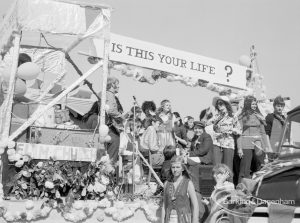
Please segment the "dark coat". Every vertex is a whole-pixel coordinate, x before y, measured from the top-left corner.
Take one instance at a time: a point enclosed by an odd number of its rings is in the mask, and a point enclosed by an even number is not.
[[[203,132],[201,136],[198,139],[198,136],[194,136],[193,141],[192,139],[192,144],[191,148],[190,157],[199,157],[201,161],[201,163],[206,164],[211,164],[212,162],[212,158],[213,142],[211,137],[208,133],[204,132]]]

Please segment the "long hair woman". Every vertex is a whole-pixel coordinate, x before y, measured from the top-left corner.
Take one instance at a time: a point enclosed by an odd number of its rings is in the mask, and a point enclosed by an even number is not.
[[[171,160],[171,173],[169,178],[166,182],[164,188],[164,192],[162,212],[162,223],[194,223],[198,222],[199,208],[195,190],[194,186],[190,178],[186,167],[184,163],[184,158],[180,156],[174,156]]]
[[[239,178],[239,182],[241,182],[242,178],[249,178],[251,177],[250,173],[251,165],[252,160],[257,157],[262,163],[263,157],[263,150],[269,147],[269,143],[266,135],[264,126],[266,124],[263,116],[259,110],[256,98],[252,96],[247,96],[244,100],[244,106],[240,115],[239,116],[239,120],[242,131],[241,135],[237,141],[238,150],[238,154],[241,159],[240,166]]]
[[[216,142],[213,149],[214,165],[221,163],[226,164],[232,171],[233,167],[233,161],[235,145],[233,134],[240,134],[240,129],[238,121],[234,118],[231,106],[229,100],[226,96],[218,96],[213,99],[213,106],[217,109],[217,114],[212,121],[213,121],[214,136]]]
[[[175,141],[173,133],[173,115],[171,109],[171,104],[169,100],[164,100],[161,102],[161,106],[158,110],[158,111],[157,115],[161,118],[163,122],[158,132],[158,138],[160,146],[163,148],[170,145],[175,146]]]

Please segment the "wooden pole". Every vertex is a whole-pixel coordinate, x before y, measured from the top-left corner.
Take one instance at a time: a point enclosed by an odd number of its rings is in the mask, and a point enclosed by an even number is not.
[[[100,61],[95,65],[72,84],[67,88],[59,95],[50,102],[44,107],[35,111],[29,119],[21,126],[9,137],[9,141],[11,141],[13,140],[26,129],[31,125],[33,124],[35,120],[36,120],[46,112],[46,111],[57,103],[71,91],[79,84],[89,76],[103,65],[103,63],[104,62]]]
[[[106,91],[107,79],[109,71],[109,66],[108,68],[109,63],[109,59],[110,41],[110,21],[107,17],[105,20],[106,25],[105,23],[104,27],[105,25],[104,36],[104,52],[103,59],[104,57],[103,68],[103,76],[102,85],[101,100],[100,119],[100,125],[104,125],[105,123],[105,115],[106,97]]]
[[[137,153],[144,162],[145,162],[149,169],[152,173],[157,181],[161,187],[164,187],[164,185],[156,173],[152,167],[144,157],[139,150],[136,150]]]
[[[2,121],[0,124],[0,141],[4,141],[8,139],[10,129],[11,119],[12,106],[15,88],[15,83],[18,65],[19,55],[21,37],[20,33],[16,33],[14,37],[14,44],[13,59],[11,67],[10,79],[9,84],[8,91],[6,97],[2,106],[0,119],[2,119]],[[1,154],[0,157],[0,181],[2,184],[2,167]]]

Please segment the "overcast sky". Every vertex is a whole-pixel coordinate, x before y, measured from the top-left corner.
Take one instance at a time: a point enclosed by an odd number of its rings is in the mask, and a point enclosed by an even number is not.
[[[267,97],[272,98],[280,94],[284,96],[291,96],[293,108],[300,104],[299,88],[300,82],[300,61],[300,0],[285,0],[248,0],[230,0],[224,1],[206,0],[192,0],[188,1],[174,0],[153,0],[149,1],[131,0],[108,1],[103,2],[113,6],[114,10],[112,17],[112,32],[150,42],[185,51],[234,63],[238,63],[238,58],[244,54],[249,54],[249,47],[254,44],[258,55],[258,61],[261,73],[264,77],[264,83],[267,88]],[[130,106],[134,94],[140,104],[145,100],[152,99],[157,103],[166,98],[171,100],[174,111],[178,111],[183,115],[191,115],[198,117],[200,110],[211,104],[212,97],[217,94],[200,87],[194,88],[177,83],[170,83],[162,80],[156,85],[141,84],[127,77],[117,74],[121,81],[120,100],[127,110]],[[0,0],[0,15],[4,14],[10,4],[10,1]],[[89,65],[83,61],[84,57],[74,54],[78,63],[85,71]],[[100,90],[99,72],[91,77],[97,91]],[[75,50],[87,50],[84,44]]]

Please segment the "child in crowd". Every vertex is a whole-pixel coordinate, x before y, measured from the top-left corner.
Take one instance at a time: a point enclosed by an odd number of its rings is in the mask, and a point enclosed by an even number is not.
[[[129,192],[133,192],[132,177],[132,155],[134,151],[139,149],[140,145],[139,131],[141,127],[141,120],[139,119],[134,120],[132,119],[128,119],[125,126],[125,131],[124,131],[120,133],[120,137],[119,154],[119,159],[119,176],[123,175],[125,182],[124,187],[125,185],[125,191]],[[142,162],[139,157],[136,157],[135,166],[135,181],[136,183],[140,181],[143,175]]]
[[[234,184],[229,181],[233,178],[233,174],[231,170],[227,165],[220,163],[218,163],[213,169],[213,176],[216,182],[216,184],[214,190],[211,195],[210,200],[210,202],[206,201],[208,205],[210,210],[210,214],[206,220],[205,223],[213,223],[217,222],[216,216],[218,216],[223,207],[224,198],[226,198],[235,188],[234,189]]]
[[[153,167],[162,165],[164,161],[163,151],[163,147],[159,144],[157,131],[158,131],[160,126],[163,122],[160,117],[156,116],[152,116],[154,117],[149,117],[149,122],[150,120],[151,125],[147,127],[141,138],[141,153],[145,153],[149,151],[151,152],[151,162]]]
[[[216,182],[216,184],[214,192],[212,194],[213,197],[214,193],[217,189],[221,189],[232,190],[234,189],[234,185],[231,181],[230,183],[231,178],[232,180],[233,174],[231,170],[227,165],[219,163],[215,167],[214,165],[213,171],[212,169],[214,179]]]
[[[171,170],[171,160],[176,154],[176,148],[174,146],[168,145],[170,146],[166,146],[163,151],[164,159],[164,161],[162,165],[161,174],[161,178],[162,182],[164,182],[169,178]]]

